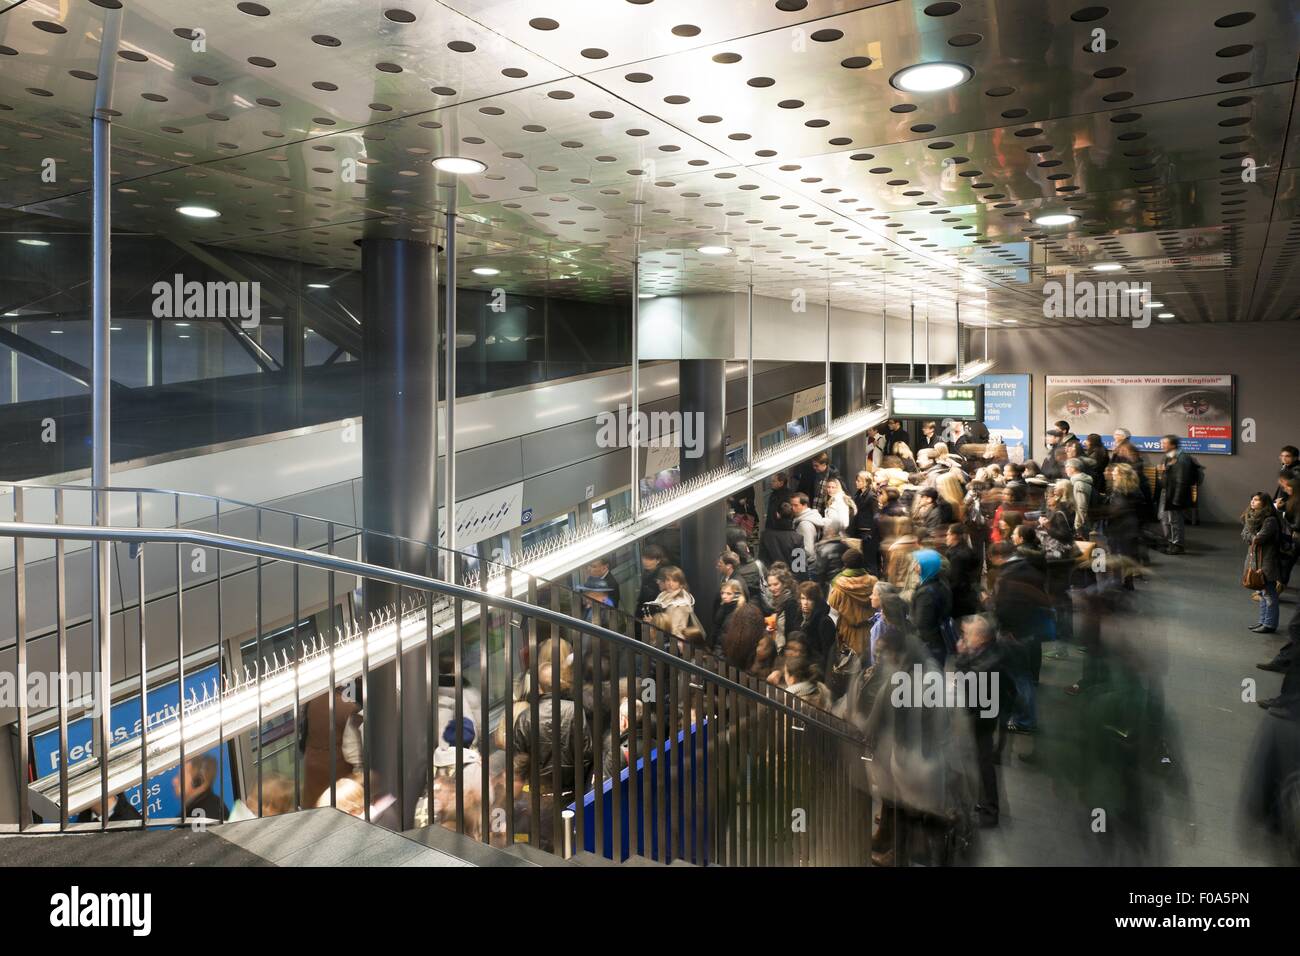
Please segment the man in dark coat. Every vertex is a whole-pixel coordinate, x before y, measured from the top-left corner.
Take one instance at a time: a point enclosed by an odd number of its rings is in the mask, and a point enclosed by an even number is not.
[[[1165,554],[1176,555],[1184,553],[1185,512],[1193,505],[1193,489],[1197,482],[1197,466],[1195,460],[1181,450],[1179,437],[1165,434],[1160,441],[1164,459],[1158,470],[1159,478],[1159,490],[1157,496],[1158,512],[1166,539]]]

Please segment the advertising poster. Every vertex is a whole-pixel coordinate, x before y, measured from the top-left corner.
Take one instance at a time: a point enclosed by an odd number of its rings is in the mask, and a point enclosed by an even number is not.
[[[182,816],[176,784],[179,768],[174,767],[148,778],[149,816],[161,818]],[[139,736],[141,715],[139,695],[119,701],[111,707],[111,729],[113,745]],[[147,704],[150,730],[156,725],[175,718],[178,706],[177,684],[174,680],[167,684],[149,689]],[[83,717],[68,723],[69,767],[92,758],[95,736],[93,718]],[[55,729],[32,736],[32,759],[38,777],[57,772],[59,763],[59,731]],[[216,692],[221,678],[216,664],[185,676],[186,697],[201,700]],[[221,777],[214,788],[230,811],[234,806],[235,796],[229,756],[222,760],[222,747],[215,747],[205,753],[219,762]],[[124,796],[138,812],[141,807],[141,787],[137,785],[124,792]]]
[[[1045,427],[1055,420],[1068,420],[1074,433],[1082,437],[1092,432],[1101,435],[1108,449],[1113,444],[1112,433],[1117,428],[1127,428],[1132,434],[1132,440],[1142,451],[1158,451],[1161,435],[1177,434],[1185,451],[1201,454],[1234,454],[1234,387],[1232,375],[1148,375],[1047,375]]]
[[[1002,442],[1007,448],[1009,461],[1021,462],[1030,456],[1031,426],[1031,390],[1032,376],[1028,374],[988,374],[976,377],[972,383],[984,385],[984,421],[989,430],[991,437]]]

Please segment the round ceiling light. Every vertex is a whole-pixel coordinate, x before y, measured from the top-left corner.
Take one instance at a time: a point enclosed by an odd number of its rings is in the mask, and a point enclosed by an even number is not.
[[[1102,272],[1113,272],[1118,271],[1123,268],[1120,264],[1114,263],[1099,263],[1092,267],[1093,271]]]
[[[644,300],[658,298],[657,294],[647,292],[638,293],[638,299]]]
[[[729,255],[732,251],[731,247],[719,245],[705,245],[698,247],[697,251],[704,255],[715,256]]]
[[[915,65],[904,68],[893,75],[889,81],[895,88],[907,92],[920,93],[941,91],[961,85],[973,77],[975,71],[963,64],[948,62],[936,62]]]
[[[1074,222],[1078,219],[1073,214],[1045,214],[1034,219],[1035,223],[1042,226],[1053,226],[1066,225]]]
[[[48,241],[39,239],[25,238],[17,241],[21,244],[38,247],[45,247],[51,245]]]
[[[471,158],[451,156],[435,158],[431,164],[440,171],[455,175],[477,174],[485,171],[487,167],[483,162]]]
[[[476,267],[471,270],[475,275],[484,276],[494,276],[499,274],[500,270],[489,267]]]
[[[1161,319],[1166,319],[1175,318],[1174,313],[1168,312],[1159,313],[1157,317]]]
[[[191,218],[208,219],[219,217],[220,213],[213,209],[207,207],[191,205],[177,207],[177,213]]]

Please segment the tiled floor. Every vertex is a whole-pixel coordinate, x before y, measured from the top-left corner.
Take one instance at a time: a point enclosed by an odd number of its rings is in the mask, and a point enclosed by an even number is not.
[[[1142,685],[1162,694],[1173,764],[1161,767],[1157,759],[1142,762],[1133,803],[1144,810],[1147,844],[1139,848],[1115,838],[1127,815],[1120,807],[1108,807],[1107,835],[1092,832],[1099,772],[1107,768],[1088,760],[1080,742],[1088,702],[1064,692],[1082,673],[1083,657],[1072,650],[1069,660],[1044,660],[1039,700],[1041,731],[1035,738],[1011,737],[999,768],[1002,808],[1000,826],[980,832],[974,862],[983,865],[1062,865],[1122,863],[1157,865],[1286,865],[1286,857],[1262,826],[1245,818],[1241,804],[1261,723],[1274,720],[1253,702],[1243,701],[1243,680],[1257,681],[1256,698],[1275,696],[1281,676],[1257,670],[1255,664],[1274,655],[1295,608],[1293,591],[1284,596],[1280,634],[1260,637],[1246,628],[1257,620],[1258,606],[1239,584],[1244,551],[1235,527],[1188,527],[1186,556],[1154,555],[1131,613],[1110,616],[1103,625],[1108,638],[1128,641],[1144,658]],[[1024,753],[1036,754],[1033,763],[1020,759]],[[1092,791],[1080,793],[1079,778]]]

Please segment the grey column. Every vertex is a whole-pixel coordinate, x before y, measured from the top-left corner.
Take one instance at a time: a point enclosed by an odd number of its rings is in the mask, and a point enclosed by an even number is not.
[[[435,246],[410,240],[376,238],[363,240],[363,358],[365,365],[363,412],[363,526],[369,530],[404,536],[422,542],[438,541],[436,482],[438,377],[437,264]],[[402,767],[403,827],[411,827],[415,802],[426,791],[429,768],[427,730],[430,693],[426,683],[423,650],[406,653],[403,659],[399,694],[394,663],[373,671],[369,683],[370,698],[364,702],[373,771],[378,772],[380,787],[397,794],[397,767]],[[365,558],[372,563],[433,575],[425,547],[399,546],[374,534],[367,537]],[[393,587],[367,582],[364,614],[392,603],[396,597]],[[398,759],[399,724],[404,759]]]
[[[866,363],[849,363],[837,362],[832,364],[832,388],[831,397],[833,417],[837,418],[864,408],[867,367]],[[865,433],[860,433],[831,449],[832,464],[845,479],[845,492],[852,494],[854,477],[864,467],[866,458],[866,442]]]
[[[691,435],[698,441],[699,457],[689,457],[690,449],[683,447],[681,455],[681,476],[684,481],[722,465],[725,457],[724,441],[725,411],[723,404],[725,373],[725,361],[720,359],[690,359],[679,362],[680,407],[685,431],[686,416],[694,416]],[[682,566],[696,599],[698,613],[704,623],[711,612],[718,582],[715,565],[718,556],[725,546],[726,500],[705,506],[681,522],[681,554]]]

